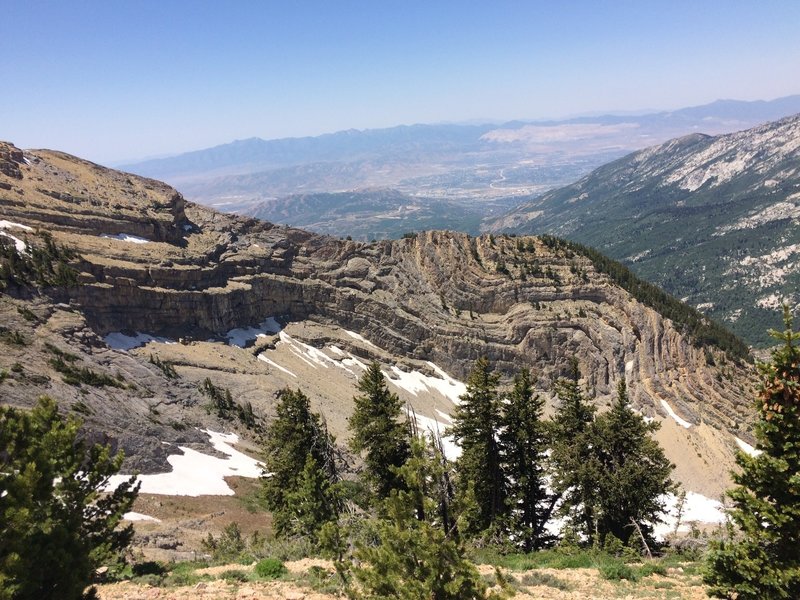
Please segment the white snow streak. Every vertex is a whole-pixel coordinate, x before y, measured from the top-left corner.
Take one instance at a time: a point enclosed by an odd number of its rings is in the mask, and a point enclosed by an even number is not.
[[[347,330],[344,330],[345,333],[351,337],[366,344],[375,348],[377,348],[377,346],[359,334],[355,332]]]
[[[740,449],[749,456],[754,457],[759,455],[763,452],[756,449],[752,446],[743,440],[735,436],[735,440]]]
[[[675,413],[671,406],[664,400],[660,400],[661,404],[664,409],[673,419],[677,423],[681,426],[688,429],[693,425],[685,420]]]
[[[155,517],[141,513],[131,511],[123,515],[123,519],[130,521],[144,521],[161,522],[161,520]]]
[[[132,243],[141,244],[149,243],[152,241],[147,239],[129,234],[123,233],[117,234],[101,234],[100,237],[108,239],[113,239]]]
[[[4,231],[0,231],[0,235],[9,238],[14,241],[15,247],[18,253],[25,253],[27,250],[27,246],[25,242],[14,236]]]
[[[21,229],[25,231],[32,232],[34,231],[32,227],[18,223],[6,220],[0,220],[0,229],[7,229],[12,228],[10,229],[16,228]]]
[[[278,364],[269,358],[267,357],[265,353],[262,353],[257,356],[257,359],[262,361],[292,376],[293,377],[297,378],[297,375],[288,369]]]

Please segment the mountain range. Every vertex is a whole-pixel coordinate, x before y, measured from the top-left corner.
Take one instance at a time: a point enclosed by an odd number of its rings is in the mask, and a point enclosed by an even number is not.
[[[89,431],[127,450],[126,468],[154,473],[176,463],[175,455],[213,457],[221,430],[240,434],[240,448],[253,450],[259,427],[274,415],[276,392],[286,387],[302,389],[339,439],[345,440],[355,384],[369,361],[379,361],[392,389],[431,427],[446,428],[468,372],[477,357],[487,356],[507,384],[518,367],[530,366],[552,408],[552,385],[577,358],[584,384],[600,407],[609,405],[623,376],[636,410],[663,423],[658,435],[686,488],[715,498],[726,485],[735,450],[750,440],[752,377],[747,350],[703,316],[639,280],[622,267],[556,239],[431,232],[371,243],[344,240],[215,211],[190,202],[167,184],[102,167],[56,151],[19,149],[0,144],[0,247],[2,254],[0,389],[6,402],[29,407],[42,393],[56,398],[63,410],[84,417]]]
[[[485,224],[489,230],[523,233],[549,233],[587,244],[629,265],[636,273],[728,325],[732,330],[756,345],[770,344],[767,327],[780,327],[780,306],[785,302],[796,308],[800,297],[800,114],[743,131],[719,136],[692,134],[629,155],[598,169],[573,184],[542,195]]]
[[[124,170],[163,180],[178,187],[189,199],[224,210],[238,210],[247,205],[298,195],[391,189],[419,198],[448,200],[480,212],[483,200],[529,199],[550,189],[572,183],[595,168],[633,151],[693,132],[716,134],[731,132],[800,112],[800,95],[765,102],[719,101],[701,106],[634,116],[611,115],[544,121],[512,121],[508,123],[416,125],[370,130],[350,130],[313,137],[266,140],[252,138],[171,157],[120,166]],[[412,214],[403,217],[405,231],[423,229]],[[339,236],[352,235],[345,220],[337,224]],[[440,220],[435,228],[449,228],[447,220]]]

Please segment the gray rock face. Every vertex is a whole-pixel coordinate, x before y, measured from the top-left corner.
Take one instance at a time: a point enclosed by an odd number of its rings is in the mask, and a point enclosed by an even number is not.
[[[45,229],[80,253],[81,286],[48,290],[51,301],[67,303],[88,326],[87,359],[98,360],[98,335],[125,329],[193,340],[223,335],[231,328],[254,325],[273,315],[288,321],[310,320],[358,332],[391,356],[434,362],[454,376],[464,378],[476,358],[486,356],[504,373],[529,365],[544,389],[567,371],[571,357],[577,358],[587,384],[602,401],[611,396],[623,375],[636,405],[646,414],[665,414],[662,400],[679,409],[685,419],[733,429],[746,422],[750,398],[746,370],[738,365],[709,366],[706,354],[655,311],[641,304],[595,269],[589,259],[563,249],[549,247],[536,238],[473,237],[450,232],[424,232],[412,238],[368,244],[342,240],[219,213],[186,202],[176,191],[160,183],[108,170],[59,153],[35,151],[32,165],[22,164],[23,179],[15,182],[28,202],[23,206],[10,194],[0,193],[0,205],[22,223]],[[159,383],[157,370],[131,358],[124,363],[130,381],[143,381],[148,390],[136,404],[131,422],[157,421],[163,425],[153,434],[128,437],[135,454],[163,457],[164,450],[148,439],[191,444],[203,435],[162,427],[187,407],[199,407],[195,386]],[[148,239],[149,243],[133,243],[100,236],[115,231]],[[123,424],[111,405],[93,419]],[[58,195],[41,193],[61,186]],[[723,353],[709,349],[719,360]]]

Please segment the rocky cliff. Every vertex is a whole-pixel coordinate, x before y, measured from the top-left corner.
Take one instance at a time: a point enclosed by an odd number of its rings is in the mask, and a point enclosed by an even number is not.
[[[523,234],[548,233],[591,245],[607,255],[627,263],[635,272],[725,324],[753,345],[766,346],[771,343],[766,330],[781,326],[780,308],[783,302],[799,306],[800,272],[797,267],[800,254],[800,114],[739,132],[716,136],[693,134],[636,152],[602,167],[569,186],[549,192],[486,224],[489,229]]]
[[[116,172],[54,151],[20,151],[7,143],[0,148],[0,219],[50,233],[57,241],[78,251],[79,286],[46,289],[37,299],[41,325],[25,324],[12,309],[22,314],[24,298],[9,288],[3,304],[19,328],[40,337],[47,326],[91,364],[125,366],[128,381],[151,381],[140,386],[139,418],[164,423],[181,418],[181,407],[197,407],[195,382],[210,369],[221,374],[227,385],[263,400],[264,385],[273,390],[281,383],[237,384],[232,372],[254,383],[267,367],[250,353],[246,364],[212,340],[224,340],[228,331],[277,317],[282,324],[315,324],[326,332],[304,340],[321,349],[332,342],[334,329],[357,332],[368,341],[337,339],[336,343],[364,359],[376,358],[408,370],[431,363],[462,379],[476,358],[486,356],[505,373],[530,365],[544,390],[567,370],[571,357],[577,357],[587,386],[604,402],[624,375],[636,406],[646,414],[669,420],[667,405],[688,423],[747,436],[750,391],[748,366],[726,358],[721,350],[699,347],[671,322],[618,287],[586,257],[535,238],[427,232],[399,240],[370,243],[346,241],[216,212],[187,202],[174,189],[154,181]],[[184,345],[162,346],[183,369],[180,383],[168,382],[144,358],[106,349],[101,336],[121,330],[183,339]],[[17,379],[13,395],[29,397],[51,388]],[[191,435],[173,427],[160,430],[161,439]],[[162,404],[168,411],[154,418],[151,407]],[[60,383],[54,391],[81,397]],[[37,233],[32,230],[22,240],[36,244]],[[305,385],[273,370],[271,376],[286,377],[289,384]],[[69,315],[73,328],[56,326]],[[325,404],[323,385],[316,400]]]

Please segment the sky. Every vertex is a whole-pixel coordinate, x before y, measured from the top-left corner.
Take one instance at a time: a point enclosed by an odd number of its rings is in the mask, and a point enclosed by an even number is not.
[[[680,108],[727,98],[744,100],[771,99],[800,92],[800,3],[796,0],[527,1],[305,0],[256,1],[104,0],[4,0],[0,8],[0,138],[23,148],[53,148],[108,164],[199,149],[250,137],[273,138],[313,135],[347,129],[382,128],[401,124],[550,118],[597,112]]]

